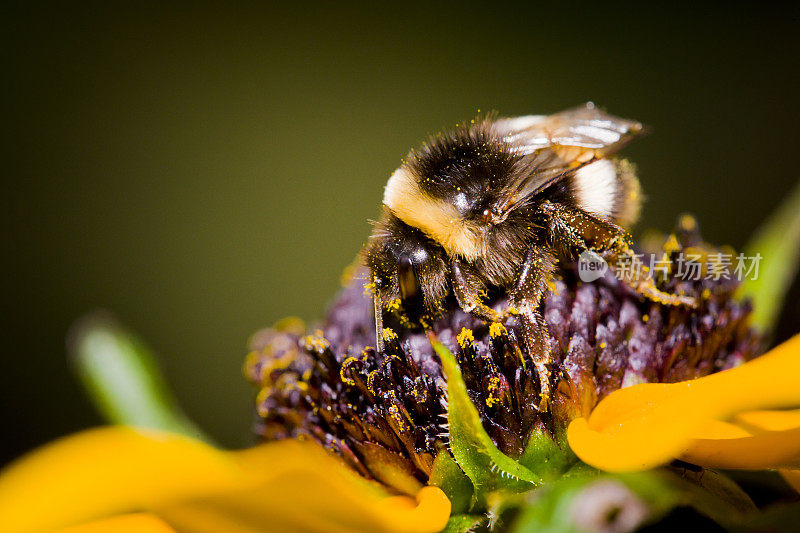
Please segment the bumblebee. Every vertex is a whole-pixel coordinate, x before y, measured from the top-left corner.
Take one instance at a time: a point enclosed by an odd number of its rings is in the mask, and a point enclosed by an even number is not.
[[[613,268],[622,261],[640,267],[645,276],[621,276],[624,281],[643,296],[666,305],[697,306],[694,298],[661,292],[633,252],[628,229],[637,219],[641,203],[640,185],[631,165],[612,156],[643,130],[641,123],[612,116],[589,103],[557,114],[499,118],[491,116],[458,126],[455,130],[435,136],[419,150],[412,151],[385,184],[382,213],[364,251],[374,298],[377,348],[382,352],[384,313],[394,313],[404,324],[428,327],[445,309],[445,300],[453,294],[462,310],[489,323],[503,322],[514,314],[519,319],[523,340],[533,360],[541,385],[541,409],[548,409],[551,356],[548,333],[540,307],[560,261],[573,261],[586,250],[599,254]],[[510,305],[505,309],[494,309],[484,302],[489,291],[505,291]]]

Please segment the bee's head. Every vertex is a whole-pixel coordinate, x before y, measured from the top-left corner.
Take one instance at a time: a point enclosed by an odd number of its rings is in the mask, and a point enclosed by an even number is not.
[[[447,291],[448,283],[446,278],[447,264],[444,250],[419,229],[408,225],[387,211],[377,226],[365,251],[365,263],[369,268],[375,293],[389,310],[398,310],[399,303],[392,305],[398,299],[402,302],[403,312],[413,323],[421,316],[426,308],[432,310],[438,308],[438,302],[443,299]]]
[[[434,138],[419,151],[412,152],[406,162],[393,173],[386,186],[383,202],[395,215],[409,225],[421,230],[438,243],[451,255],[474,259],[486,253],[486,233],[492,225],[501,222],[503,215],[497,210],[498,194],[516,168],[519,159],[493,131],[489,122],[481,122]]]

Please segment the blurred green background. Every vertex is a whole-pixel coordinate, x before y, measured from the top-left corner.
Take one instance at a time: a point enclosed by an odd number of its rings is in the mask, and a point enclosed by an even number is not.
[[[165,372],[187,412],[219,441],[232,447],[249,443],[251,391],[240,372],[248,335],[288,314],[314,320],[337,289],[339,277],[371,230],[366,220],[377,215],[383,184],[402,156],[427,135],[489,108],[508,115],[553,112],[591,99],[614,113],[646,122],[653,132],[624,151],[637,164],[648,200],[640,227],[670,228],[679,212],[696,212],[708,240],[739,246],[798,180],[798,9],[747,3],[613,9],[607,3],[590,6],[444,3],[383,6],[308,3],[173,7],[137,3],[4,5],[2,9],[3,203],[5,289],[0,376],[2,461],[59,435],[100,422],[65,363],[64,336],[72,320],[99,306],[112,310],[159,352]]]

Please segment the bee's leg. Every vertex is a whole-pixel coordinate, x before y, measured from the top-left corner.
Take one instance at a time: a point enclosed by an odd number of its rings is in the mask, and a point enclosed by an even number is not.
[[[644,265],[626,242],[615,241],[609,250],[609,264],[615,271],[619,279],[643,296],[662,305],[683,306],[697,308],[697,300],[692,297],[664,292],[658,289],[648,267]]]
[[[383,310],[381,300],[376,290],[373,296],[373,300],[375,320],[376,342],[377,352],[381,354],[384,350],[383,329]]]
[[[574,249],[594,251],[601,255],[615,272],[620,280],[648,299],[664,305],[683,306],[695,308],[697,304],[695,298],[663,292],[657,288],[648,268],[644,266],[631,247],[630,237],[625,230],[615,224],[601,220],[581,210],[573,210],[559,204],[547,203],[542,207],[557,229],[554,233],[554,239],[566,240],[566,244]]]
[[[463,311],[472,315],[481,320],[488,322],[500,322],[502,319],[502,315],[481,301],[480,294],[483,287],[479,280],[470,272],[469,267],[463,265],[459,259],[454,259],[450,262],[453,288],[458,302]]]
[[[544,318],[540,310],[541,303],[550,285],[555,267],[555,261],[551,253],[539,246],[533,246],[528,252],[511,293],[512,306],[518,315],[521,323],[524,342],[533,361],[540,383],[540,411],[546,411],[552,393],[550,383],[551,366],[553,362],[552,354]]]
[[[651,274],[649,267],[645,266],[631,247],[629,237],[623,231],[603,242],[601,246],[591,248],[604,256],[610,267],[616,274],[618,279],[646,298],[662,305],[677,306],[685,306],[691,308],[697,308],[697,301],[693,297],[665,292],[657,288],[655,281]]]
[[[511,293],[511,312],[519,316],[522,329],[523,340],[533,362],[540,382],[540,392],[541,398],[539,410],[546,411],[551,394],[549,365],[553,364],[545,322],[539,310],[540,304],[550,282],[555,263],[551,255],[538,246],[531,248],[528,252]],[[451,261],[452,282],[457,300],[462,309],[479,319],[488,322],[500,322],[510,312],[500,313],[482,303],[480,299],[481,283],[458,259]]]

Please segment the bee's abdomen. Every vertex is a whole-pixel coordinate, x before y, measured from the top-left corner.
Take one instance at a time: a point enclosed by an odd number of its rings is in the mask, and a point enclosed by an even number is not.
[[[642,200],[638,180],[635,175],[633,166],[629,162],[613,159],[601,159],[577,170],[571,175],[568,181],[571,191],[573,200],[576,206],[593,215],[616,223],[624,227],[628,227],[634,223],[638,217],[640,205]]]

